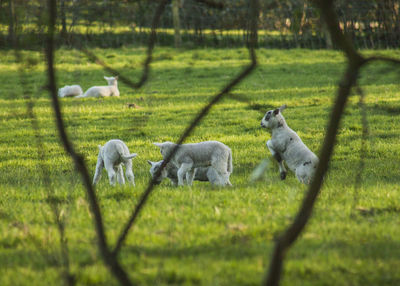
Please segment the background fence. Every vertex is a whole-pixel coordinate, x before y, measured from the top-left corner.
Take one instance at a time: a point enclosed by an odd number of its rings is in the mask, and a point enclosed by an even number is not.
[[[147,45],[152,18],[157,1],[101,0],[92,1],[86,0],[57,0],[58,6],[56,44],[72,45],[75,41],[87,46],[116,47],[124,45]],[[183,0],[174,0],[169,2],[161,20],[157,41],[158,45],[174,45],[174,25],[173,4],[176,3],[181,35],[182,45],[189,48],[206,46],[217,47],[242,46],[248,44],[250,19],[248,1],[239,0],[229,1],[216,1],[213,9],[205,1]],[[258,30],[258,46],[268,48],[336,48],[328,36],[325,25],[320,20],[320,11],[308,2],[303,0],[271,0],[261,2]],[[341,29],[349,34],[357,48],[397,48],[400,43],[400,0],[374,0],[352,1],[341,0],[334,2]],[[18,33],[21,44],[30,47],[42,46],[43,38],[39,36],[46,31],[46,1],[40,0],[25,1],[17,0],[0,0],[0,21],[1,29],[0,44],[5,47],[9,46],[13,33]]]

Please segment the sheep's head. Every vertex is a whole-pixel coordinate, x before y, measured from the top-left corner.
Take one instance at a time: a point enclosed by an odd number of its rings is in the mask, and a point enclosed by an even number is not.
[[[269,128],[271,129],[283,126],[285,124],[285,120],[282,114],[282,112],[286,107],[286,105],[282,105],[281,107],[276,109],[267,111],[264,117],[262,118],[261,123],[261,127],[265,128]]]
[[[151,165],[150,172],[151,175],[153,179],[156,173],[160,168],[163,162],[163,160],[157,162],[153,162],[149,160],[147,162]],[[162,180],[166,177],[167,177],[167,171],[165,167],[161,172],[160,176],[159,176],[155,182],[156,185],[160,184]]]
[[[118,76],[112,77],[108,77],[104,76],[104,78],[107,82],[109,86],[115,85],[117,84]]]

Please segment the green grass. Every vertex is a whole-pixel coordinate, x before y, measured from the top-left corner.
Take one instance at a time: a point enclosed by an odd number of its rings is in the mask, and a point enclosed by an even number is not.
[[[259,49],[257,53],[259,61],[257,69],[212,110],[186,142],[218,140],[230,146],[233,152],[234,171],[230,178],[234,188],[212,188],[208,183],[195,182],[194,187],[174,188],[166,181],[156,188],[132,230],[121,253],[121,260],[132,280],[141,285],[259,285],[268,265],[275,237],[292,221],[306,191],[291,172],[285,181],[280,181],[277,165],[270,157],[264,144],[271,135],[260,128],[260,121],[266,110],[287,103],[288,109],[284,112],[287,122],[313,151],[318,152],[322,142],[338,82],[344,69],[344,57],[337,51],[288,50],[284,51]],[[384,74],[389,67],[375,63],[363,70],[360,80],[365,91],[370,132],[361,188],[355,193],[354,182],[359,166],[360,135],[362,128],[357,95],[350,98],[340,130],[333,158],[312,218],[305,231],[287,255],[282,285],[400,285],[400,174],[399,169],[400,147],[400,90],[398,69]],[[60,145],[46,89],[46,72],[41,53],[33,52],[22,53],[31,65],[24,67],[27,90],[22,87],[12,52],[1,51],[0,74],[0,220],[0,285],[61,285],[59,259],[59,236],[48,204],[46,187],[41,178],[40,163],[48,166],[54,191],[62,206],[70,255],[71,269],[79,285],[117,285],[116,280],[110,275],[99,256],[91,217],[80,178],[74,171],[71,161]],[[141,90],[133,90],[120,82],[121,98],[93,99],[61,99],[62,107],[68,132],[78,152],[84,155],[89,171],[93,174],[97,156],[97,146],[113,138],[120,138],[126,142],[131,151],[140,154],[133,161],[137,187],[109,187],[105,171],[97,190],[109,241],[113,244],[150,178],[147,160],[161,160],[159,149],[151,143],[168,140],[175,141],[197,113],[248,61],[246,49],[175,50],[162,48],[155,51],[150,80]],[[80,84],[84,90],[93,85],[105,85],[103,68],[87,61],[83,55],[74,50],[58,50],[56,56],[58,85]],[[94,53],[122,74],[134,80],[139,78],[145,50],[137,47],[107,50],[95,49]],[[38,161],[35,135],[27,111],[27,95],[34,98],[34,111],[39,123],[45,154],[45,162]],[[270,160],[265,180],[249,184],[250,173],[264,157]],[[378,53],[400,57],[400,50],[391,50]],[[364,215],[354,210],[354,205],[367,209]],[[127,103],[137,103],[140,109],[127,108]]]

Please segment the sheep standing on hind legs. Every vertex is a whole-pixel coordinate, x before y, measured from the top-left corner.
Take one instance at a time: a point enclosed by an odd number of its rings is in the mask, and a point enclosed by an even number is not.
[[[108,86],[95,86],[91,87],[82,95],[77,96],[74,98],[80,98],[95,97],[99,98],[100,97],[104,97],[115,96],[119,97],[120,95],[117,84],[118,76],[114,77],[108,77],[104,76],[104,79],[108,82]]]
[[[268,111],[261,121],[261,127],[268,128],[272,131],[272,136],[270,140],[268,140],[266,144],[272,155],[277,161],[279,165],[281,179],[284,180],[287,172],[284,165],[284,161],[291,171],[295,173],[298,180],[305,184],[310,184],[312,180],[319,161],[317,156],[310,150],[307,147],[302,141],[295,131],[289,128],[281,112],[286,108],[286,104],[277,109]]]
[[[184,186],[184,176],[186,176],[186,184],[191,186],[195,176],[196,169],[202,167],[211,167],[207,172],[208,179],[212,184],[222,186],[231,185],[229,181],[229,177],[233,170],[232,163],[232,156],[230,148],[222,143],[217,141],[208,141],[204,142],[180,145],[169,163],[174,165],[177,169],[178,186]],[[177,145],[171,142],[165,142],[163,143],[153,143],[159,147],[164,159],[168,157]]]
[[[93,180],[93,185],[97,184],[101,177],[101,174],[103,167],[107,170],[109,179],[110,185],[115,186],[117,178],[120,185],[126,184],[124,179],[122,164],[124,164],[126,169],[125,174],[130,184],[135,185],[134,179],[134,175],[132,169],[132,159],[138,155],[136,153],[130,154],[128,148],[124,142],[120,140],[114,139],[109,141],[103,146],[99,145],[99,151],[95,174]]]

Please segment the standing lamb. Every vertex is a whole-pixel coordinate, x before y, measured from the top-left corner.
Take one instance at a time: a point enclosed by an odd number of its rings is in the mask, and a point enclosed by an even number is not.
[[[134,179],[134,175],[132,169],[132,159],[138,155],[136,153],[130,154],[129,149],[123,141],[116,139],[114,139],[107,142],[103,147],[99,144],[99,151],[95,174],[93,180],[93,185],[97,184],[101,177],[101,174],[103,167],[107,170],[109,179],[110,185],[115,186],[116,177],[120,185],[126,184],[124,179],[122,164],[124,164],[126,169],[125,174],[128,181],[133,185],[135,185]]]
[[[98,97],[102,97],[117,96],[119,97],[120,95],[117,84],[118,76],[114,77],[108,77],[104,76],[104,79],[108,82],[108,86],[95,86],[91,87],[82,95],[77,96],[74,98]]]
[[[61,97],[71,97],[78,96],[83,94],[82,88],[78,85],[72,85],[70,86],[66,85],[58,90],[58,96]]]
[[[218,184],[212,180],[214,180],[219,177],[215,173],[214,168],[210,167],[200,167],[195,169],[194,180],[199,181],[208,181],[212,184]],[[164,178],[168,178],[174,186],[178,185],[178,169],[175,165],[171,164],[167,164],[163,170],[155,183],[159,185]],[[147,161],[151,166],[150,173],[153,179],[155,174],[161,166],[163,162],[163,160],[157,162],[153,162],[149,160]],[[227,185],[232,186],[230,182],[228,177]]]
[[[217,141],[207,141],[199,143],[185,144],[180,145],[177,151],[171,159],[169,163],[178,168],[177,172],[178,186],[184,186],[184,176],[186,176],[186,182],[188,185],[192,185],[196,169],[202,167],[209,167],[212,169],[207,171],[207,176],[210,183],[221,186],[231,185],[229,181],[229,177],[233,170],[231,149],[222,143]],[[162,143],[153,143],[160,148],[163,159],[167,158],[172,151],[176,146],[176,144],[171,142],[164,142]]]
[[[281,179],[284,180],[287,172],[283,163],[285,161],[290,170],[294,172],[299,181],[305,184],[309,184],[313,177],[319,161],[317,156],[311,151],[307,147],[302,141],[295,131],[289,128],[281,112],[286,108],[286,104],[277,109],[268,111],[261,121],[261,127],[271,129],[272,133],[271,139],[267,141],[266,145],[275,159],[278,161]]]

